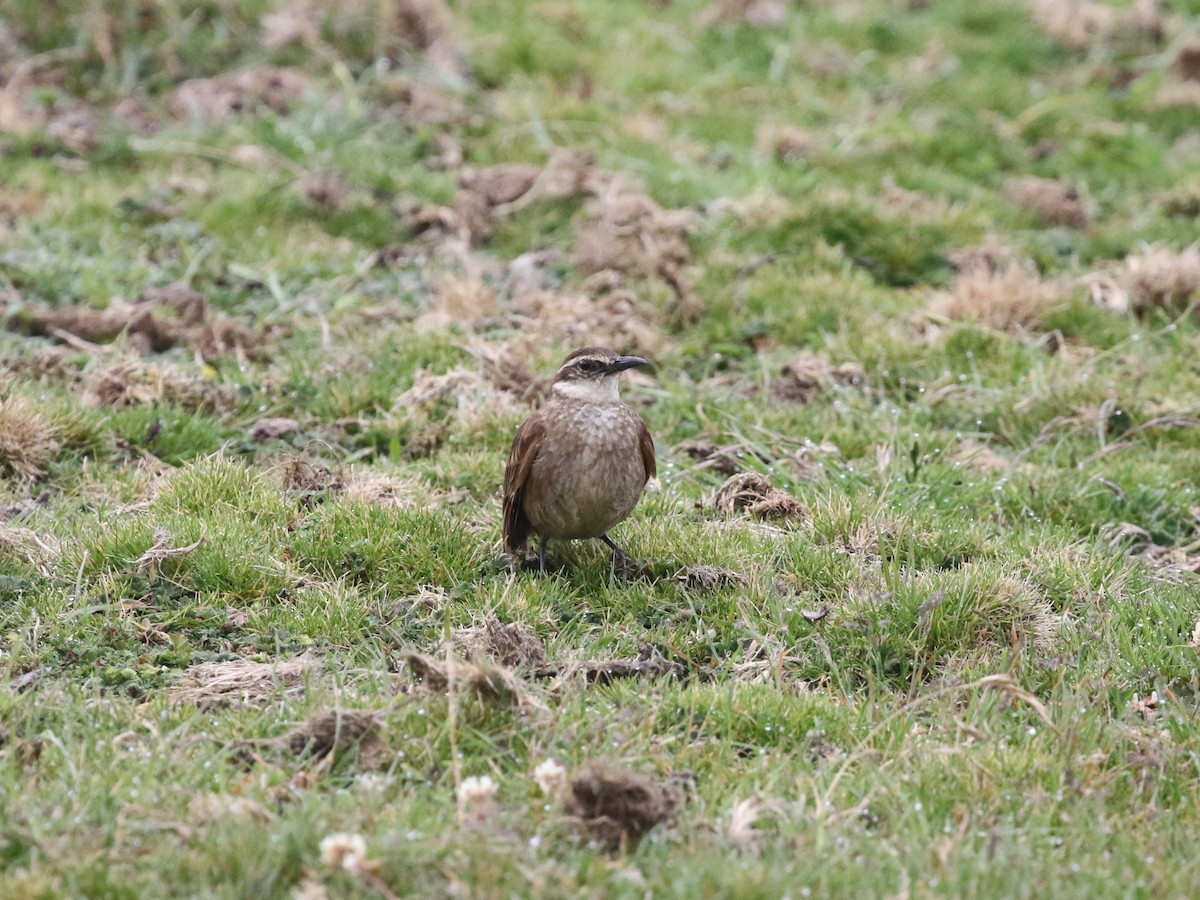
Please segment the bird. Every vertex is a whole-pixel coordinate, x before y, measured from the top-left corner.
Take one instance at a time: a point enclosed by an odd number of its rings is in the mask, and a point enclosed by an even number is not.
[[[644,357],[619,355],[607,347],[584,347],[569,354],[558,369],[545,403],[518,428],[506,464],[503,494],[503,546],[515,558],[526,551],[531,534],[538,535],[538,570],[546,571],[546,542],[550,538],[572,540],[599,538],[613,550],[614,561],[623,568],[630,563],[625,553],[608,535],[609,530],[628,516],[638,502],[648,481],[657,474],[653,440],[644,419],[619,398],[620,373],[650,364]]]

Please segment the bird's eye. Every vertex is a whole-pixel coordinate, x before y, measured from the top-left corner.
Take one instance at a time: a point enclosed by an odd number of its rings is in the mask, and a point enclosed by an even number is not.
[[[590,371],[593,367],[593,361],[589,359],[583,359],[578,362],[578,368],[582,371]]]

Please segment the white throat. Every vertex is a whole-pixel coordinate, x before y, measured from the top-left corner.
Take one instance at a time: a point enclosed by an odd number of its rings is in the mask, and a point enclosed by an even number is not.
[[[599,379],[590,378],[569,380],[553,383],[552,394],[560,398],[569,399],[577,402],[596,403],[611,403],[619,400],[619,376],[612,374]]]

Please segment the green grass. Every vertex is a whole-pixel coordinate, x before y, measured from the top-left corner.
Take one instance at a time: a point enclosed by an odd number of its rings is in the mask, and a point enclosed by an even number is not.
[[[1061,45],[1022,4],[999,2],[789,4],[778,27],[705,21],[702,2],[451,3],[453,69],[389,31],[386,3],[314,4],[316,43],[268,46],[263,2],[45,4],[16,0],[0,16],[15,62],[43,52],[18,98],[24,125],[0,137],[0,402],[0,542],[0,896],[231,897],[350,896],[1002,896],[1193,897],[1200,889],[1194,846],[1200,785],[1200,651],[1195,644],[1200,536],[1200,322],[1189,304],[1122,315],[1094,303],[1082,285],[1099,272],[1126,286],[1127,256],[1196,243],[1193,109],[1159,102],[1196,10],[1178,2],[1162,46],[1121,28],[1081,49]],[[624,387],[656,437],[661,483],[613,535],[645,568],[638,578],[615,573],[603,546],[552,544],[550,574],[512,573],[500,559],[498,487],[513,430],[537,404],[482,360],[498,352],[545,376],[568,350],[602,338],[653,357],[651,376]],[[571,250],[595,197],[543,197],[493,221],[489,241],[413,229],[412,209],[456,204],[458,147],[467,166],[545,162],[558,149],[581,151],[668,210],[690,210],[688,279],[704,309],[695,322],[673,316],[671,288],[653,273],[630,273],[606,296],[575,269]],[[448,634],[496,619],[535,634],[553,665],[662,655],[686,674],[599,683],[521,673],[517,706],[424,690],[404,664],[408,651],[443,655]],[[654,778],[694,777],[672,819],[618,852],[591,841],[531,776],[549,758],[575,772],[604,760]],[[960,289],[954,260],[986,241],[1006,246],[1036,277],[1061,284],[1062,301],[1012,333],[937,315],[935,295]],[[109,342],[44,327],[52,312],[108,311],[176,282],[201,294],[207,328],[143,358],[139,324]],[[183,80],[293,65],[310,83],[279,112],[263,107],[205,123],[174,115],[171,94]],[[726,476],[686,452],[703,438],[801,501],[804,518],[765,522],[717,516],[712,499]],[[200,664],[278,663],[307,660],[303,679],[217,704],[181,695]],[[327,708],[373,712],[379,740],[318,760],[275,741]],[[1011,179],[1033,176],[1079,185],[1096,215],[1079,229],[1045,226],[1013,198]],[[508,292],[508,262],[547,249],[542,313]],[[337,831],[364,835],[371,867],[338,872],[322,865],[320,842]],[[786,365],[803,351],[833,366],[806,402],[788,398]],[[460,805],[455,788],[469,775],[490,775],[499,790],[483,808]],[[802,157],[775,154],[763,136],[789,125],[812,140]],[[78,142],[63,116],[73,108],[96,112],[95,140]],[[311,176],[334,174],[342,187],[326,202],[305,189]],[[124,101],[152,124],[140,134],[111,110]],[[255,435],[263,418],[294,419],[281,438]],[[155,321],[182,328],[188,309],[161,306]],[[19,425],[46,442],[25,463]],[[685,577],[703,565],[726,573],[707,587]]]

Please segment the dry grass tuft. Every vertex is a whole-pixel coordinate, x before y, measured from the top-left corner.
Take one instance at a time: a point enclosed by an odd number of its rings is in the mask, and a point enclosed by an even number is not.
[[[18,395],[11,395],[0,400],[0,476],[10,476],[32,481],[45,475],[49,465],[61,448],[56,428],[39,413],[34,403]]]
[[[1013,268],[998,272],[974,272],[961,274],[955,278],[948,291],[936,294],[930,310],[935,314],[952,320],[982,324],[995,329],[1011,333],[1022,333],[1039,327],[1046,315],[1065,304],[1067,297],[1065,285],[1044,281],[1035,274],[1022,268]]]
[[[1200,299],[1200,245],[1193,245],[1178,253],[1157,249],[1126,257],[1124,271],[1118,275],[1119,284],[1128,294],[1130,308],[1139,315],[1153,309],[1163,309],[1169,312],[1181,312],[1188,304]]]
[[[376,504],[396,508],[406,508],[413,507],[431,509],[441,506],[446,496],[434,491],[418,477],[398,478],[370,470],[361,471],[351,467],[341,475],[342,497],[346,502]]]
[[[803,350],[782,367],[779,379],[771,381],[771,393],[777,398],[793,402],[807,403],[831,387],[858,383],[864,376],[862,365],[852,362],[842,363],[836,366],[832,366],[827,356]]]
[[[673,578],[682,585],[687,592],[702,592],[713,591],[729,586],[743,587],[747,582],[746,577],[740,573],[710,565],[699,565],[687,567],[676,574]]]
[[[564,813],[574,821],[586,836],[614,848],[635,844],[656,825],[669,819],[678,805],[678,793],[659,780],[629,772],[611,765],[595,763],[590,765],[570,781],[563,803]]]
[[[734,475],[727,480],[717,492],[714,498],[714,512],[723,517],[732,517],[745,513],[760,519],[808,519],[809,513],[796,498],[786,491],[775,487],[767,477],[757,473],[747,472]]]
[[[1086,201],[1076,187],[1056,180],[1032,177],[1011,179],[1006,186],[1006,191],[1017,204],[1032,213],[1041,224],[1048,226],[1060,226],[1078,229],[1086,227],[1093,217]]]
[[[41,567],[58,559],[60,552],[60,543],[53,534],[41,534],[29,529],[0,524],[0,556],[4,556],[23,559],[33,565]]]
[[[481,281],[478,276],[446,276],[437,280],[432,287],[432,302],[429,308],[418,317],[415,324],[419,331],[443,330],[453,325],[470,328],[475,323],[481,320],[493,320],[500,312],[495,292]]]
[[[280,693],[293,694],[303,690],[307,674],[316,666],[310,659],[303,656],[280,662],[260,663],[244,660],[237,660],[198,664],[189,667],[182,677],[180,685],[170,690],[171,699],[177,702],[188,702],[203,706],[239,703],[251,705],[260,705]]]
[[[465,659],[481,658],[494,660],[502,666],[518,670],[542,667],[546,662],[545,647],[538,638],[518,623],[504,624],[490,616],[482,627],[453,629],[454,651]]]

